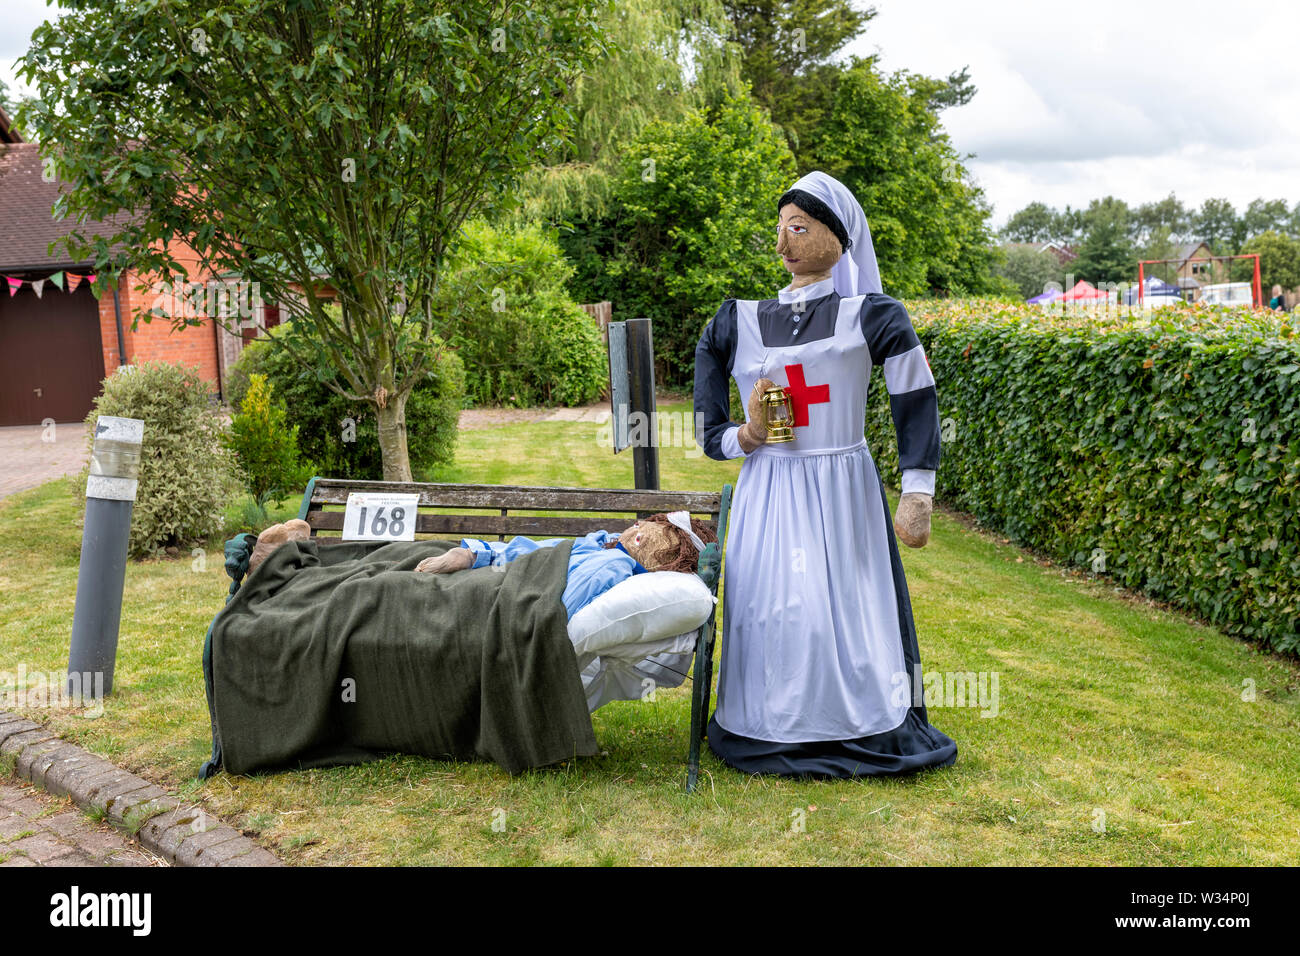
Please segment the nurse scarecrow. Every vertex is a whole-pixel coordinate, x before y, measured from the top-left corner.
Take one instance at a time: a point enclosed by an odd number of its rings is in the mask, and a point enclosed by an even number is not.
[[[897,774],[950,764],[956,759],[957,744],[929,723],[925,707],[912,690],[921,686],[921,666],[910,602],[895,535],[913,548],[928,541],[940,441],[935,380],[907,312],[897,300],[883,294],[868,225],[858,201],[841,182],[813,171],[778,199],[778,251],[793,280],[771,300],[726,300],[702,335],[696,351],[695,408],[706,454],[718,461],[743,457],[726,548],[723,630],[717,708],[708,726],[708,744],[723,762],[743,772],[844,777]],[[863,435],[868,387],[873,368],[882,368],[897,437],[902,486],[899,507],[891,524],[883,481]],[[761,397],[773,385],[784,387],[793,421],[793,441],[772,441]],[[747,399],[747,423],[738,426],[729,420],[728,375]]]

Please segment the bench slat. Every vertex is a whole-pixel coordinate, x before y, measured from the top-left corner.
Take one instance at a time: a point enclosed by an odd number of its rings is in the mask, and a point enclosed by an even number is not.
[[[601,512],[651,513],[684,510],[716,516],[722,503],[720,493],[631,489],[598,489],[401,482],[363,481],[317,478],[312,494],[312,505],[345,504],[350,492],[418,493],[420,507],[440,507]]]
[[[416,533],[455,537],[478,537],[504,535],[514,535],[558,537],[580,536],[602,529],[618,532],[631,525],[635,518],[612,515],[605,517],[503,515],[438,515],[421,513],[417,516]],[[341,531],[345,512],[313,510],[308,512],[307,520],[314,531]],[[700,519],[716,533],[716,521]]]

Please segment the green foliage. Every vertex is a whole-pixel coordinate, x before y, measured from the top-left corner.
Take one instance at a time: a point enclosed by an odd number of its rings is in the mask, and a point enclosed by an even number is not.
[[[145,422],[136,496],[130,532],[130,554],[146,557],[168,546],[180,546],[203,539],[221,528],[223,504],[235,488],[233,464],[223,444],[221,423],[211,408],[208,384],[200,378],[196,369],[160,362],[122,367],[105,380],[102,392],[88,416],[88,446],[92,448],[95,425],[100,415],[134,418]],[[80,475],[80,491],[84,497],[88,468]]]
[[[937,381],[944,432],[938,496],[1016,541],[1061,560],[1105,572],[1118,583],[1193,610],[1225,630],[1292,654],[1300,652],[1300,558],[1288,544],[1300,539],[1300,348],[1291,317],[1257,310],[1170,307],[1148,319],[1122,312],[1114,318],[1056,316],[1033,307],[976,302],[914,304],[913,320]],[[868,442],[875,449],[893,448],[894,435],[884,388],[875,387],[868,417]],[[877,455],[885,480],[898,482],[896,457]]]
[[[743,51],[742,76],[749,82],[754,99],[769,110],[772,120],[788,134],[791,145],[797,149],[807,142],[829,108],[841,69],[832,59],[848,43],[858,36],[877,12],[872,8],[858,9],[848,0],[726,0],[727,14],[735,28],[735,41]]]
[[[1016,291],[1022,298],[1029,298],[1045,292],[1049,283],[1063,284],[1065,271],[1055,254],[1049,251],[1042,251],[1035,245],[1015,244],[1003,247],[1004,260],[997,268],[997,273],[1013,283]]]
[[[1070,270],[1077,279],[1084,278],[1095,285],[1102,282],[1116,283],[1136,280],[1137,259],[1136,248],[1132,238],[1134,228],[1131,211],[1123,200],[1108,196],[1100,200],[1093,200],[1084,214],[1085,237],[1078,249],[1078,258],[1071,265]]]
[[[306,475],[298,447],[298,426],[289,424],[284,400],[275,395],[266,376],[255,373],[249,376],[248,386],[243,396],[239,412],[233,418],[225,442],[233,453],[247,489],[256,501],[262,502],[270,498],[279,501],[291,492],[301,487],[310,476]]]
[[[623,148],[635,139],[651,120],[679,121],[689,110],[715,105],[727,94],[741,92],[739,50],[727,39],[732,30],[721,0],[620,0],[606,5],[597,16],[609,49],[595,66],[576,79],[565,99],[573,112],[572,143],[560,144],[545,161],[525,174],[521,184],[521,207],[514,213],[516,221],[594,219],[608,215]]]
[[[1001,231],[1002,237],[1009,241],[1020,243],[1039,243],[1057,240],[1058,217],[1055,211],[1042,202],[1035,201],[1013,214]]]
[[[369,403],[352,401],[331,390],[323,380],[331,372],[323,367],[311,375],[286,349],[264,338],[248,343],[228,376],[227,389],[230,404],[242,410],[252,374],[263,374],[286,405],[288,423],[297,430],[297,441],[303,455],[313,463],[315,473],[334,478],[381,479],[384,473],[375,411]],[[419,478],[426,478],[433,469],[454,459],[459,413],[463,405],[464,369],[456,353],[441,348],[438,356],[411,391],[405,410],[408,450],[413,473]],[[275,330],[277,339],[284,337],[297,351],[309,354],[317,343],[294,323],[284,323]]]
[[[615,304],[617,318],[652,317],[659,383],[684,387],[693,380],[695,346],[705,326],[726,297],[765,298],[790,281],[775,254],[775,202],[795,178],[793,156],[760,107],[745,99],[729,99],[712,118],[696,110],[678,123],[652,122],[627,150],[617,189],[618,216],[579,239],[576,258],[580,271],[573,286],[588,302],[607,295]],[[566,248],[573,239],[561,235]]]
[[[1270,231],[1254,237],[1241,248],[1242,254],[1257,253],[1260,257],[1261,280],[1265,303],[1271,296],[1271,289],[1274,284],[1281,285],[1284,290],[1300,286],[1300,240]],[[1245,261],[1232,264],[1247,271],[1253,277],[1253,263]]]
[[[427,322],[406,326],[399,337],[397,313],[427,317],[445,250],[467,217],[507,206],[521,173],[558,147],[571,118],[564,102],[572,81],[597,63],[604,48],[596,13],[600,0],[549,0],[544,4],[503,4],[493,0],[411,3],[400,0],[300,0],[185,0],[124,4],[99,0],[77,0],[66,14],[36,27],[20,73],[37,90],[24,115],[43,141],[57,143],[60,178],[77,185],[56,204],[75,221],[110,219],[116,228],[96,237],[74,228],[66,243],[76,259],[93,256],[98,271],[113,275],[126,268],[170,280],[185,273],[174,252],[192,247],[210,271],[261,283],[261,293],[313,327],[340,391],[373,404],[384,434],[386,477],[410,477],[399,421],[403,397],[423,373],[432,328]],[[325,275],[342,310],[334,316],[318,293]]]
[[[923,295],[935,292],[958,294],[990,291],[994,258],[987,223],[990,211],[980,189],[967,181],[961,161],[931,106],[932,84],[902,73],[883,77],[868,60],[858,60],[841,74],[830,115],[817,131],[811,150],[823,170],[841,180],[855,195],[867,214],[885,292],[898,297]]]
[[[595,321],[570,298],[566,285],[575,270],[564,258],[556,239],[538,224],[499,229],[483,222],[468,223],[441,279],[435,310],[437,329],[460,355],[466,371],[466,394],[471,403],[531,406],[543,404],[582,405],[599,400],[609,376],[603,338]]]

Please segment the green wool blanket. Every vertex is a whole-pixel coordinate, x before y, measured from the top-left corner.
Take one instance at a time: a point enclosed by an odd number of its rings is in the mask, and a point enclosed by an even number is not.
[[[238,774],[361,762],[392,751],[442,758],[491,760],[512,773],[598,752],[561,597],[566,584],[571,542],[536,550],[503,566],[440,574],[415,573],[420,560],[456,546],[446,541],[323,544],[316,539],[282,545],[249,576],[213,622],[204,655],[216,764]]]

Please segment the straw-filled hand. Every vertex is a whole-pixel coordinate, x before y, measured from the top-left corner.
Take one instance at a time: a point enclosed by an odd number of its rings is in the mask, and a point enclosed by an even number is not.
[[[762,397],[766,389],[775,387],[775,383],[767,378],[760,378],[756,382],[748,400],[747,409],[748,421],[742,426],[737,434],[738,441],[743,451],[748,454],[767,441],[768,437],[767,414],[766,409],[762,402]]]
[[[930,535],[933,500],[932,496],[924,493],[910,492],[901,495],[894,520],[894,528],[900,540],[913,549],[923,547],[928,541]]]

